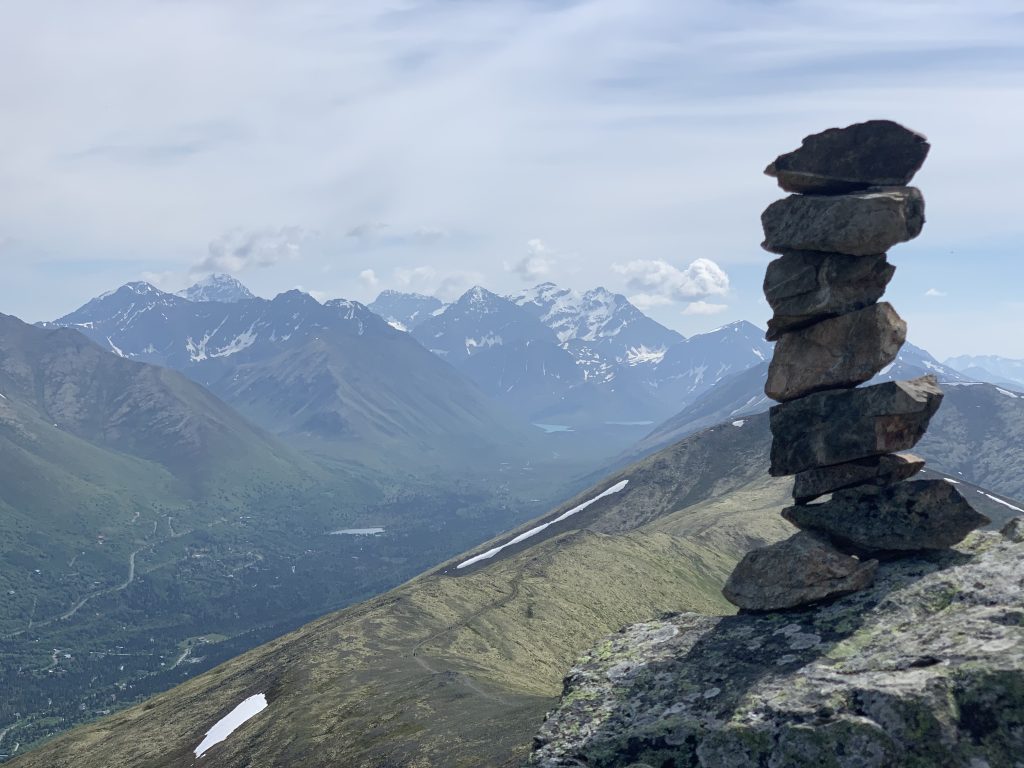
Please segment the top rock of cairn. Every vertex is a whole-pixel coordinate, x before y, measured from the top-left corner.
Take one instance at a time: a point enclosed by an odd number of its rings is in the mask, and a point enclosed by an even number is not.
[[[780,156],[764,170],[766,174],[776,178],[780,187],[787,192],[825,195],[846,193],[876,186],[900,186],[908,184],[926,159],[930,146],[925,137],[890,120],[871,120],[842,128],[832,128],[805,138],[800,148]]]

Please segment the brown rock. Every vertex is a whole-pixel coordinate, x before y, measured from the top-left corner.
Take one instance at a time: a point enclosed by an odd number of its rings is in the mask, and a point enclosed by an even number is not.
[[[780,187],[789,192],[820,194],[844,193],[873,186],[904,185],[910,181],[927,156],[930,146],[924,136],[889,120],[873,120],[841,128],[834,128],[806,137],[798,150],[779,156],[764,172],[777,178]]]
[[[974,510],[954,486],[944,480],[915,480],[884,487],[866,486],[836,492],[829,501],[817,504],[792,506],[783,510],[783,517],[801,529],[814,531],[827,536],[839,546],[862,552],[884,550],[903,551],[943,549],[958,543],[972,531],[990,522],[988,518]]]
[[[883,294],[896,269],[888,262],[885,254],[861,256],[800,251],[791,251],[768,264],[763,286],[766,298],[775,315],[768,323],[767,340],[774,341],[784,332],[798,329],[831,317],[855,311],[874,304]]]
[[[817,391],[855,386],[867,381],[895,359],[906,338],[906,324],[889,304],[883,302],[852,313],[825,320],[803,329],[784,334],[777,342],[769,369],[765,392],[771,398],[783,402],[795,399]]]
[[[793,491],[793,496],[798,504],[804,504],[822,495],[860,485],[872,484],[881,486],[893,484],[909,478],[925,467],[925,461],[914,454],[904,454],[889,454],[836,465],[807,470],[796,475]]]
[[[770,410],[770,423],[774,438],[771,453],[770,475],[781,476],[912,448],[923,436],[929,422],[941,403],[942,394],[933,375],[909,381],[888,382],[858,389],[821,392],[775,406]]]
[[[841,552],[822,537],[803,531],[783,541],[748,553],[735,568],[723,589],[723,595],[733,604],[744,609],[758,611],[782,610],[854,592],[869,586],[872,582],[878,565],[877,561],[862,562]]]
[[[919,234],[924,224],[924,200],[919,190],[907,187],[875,187],[863,191],[839,196],[793,195],[773,203],[761,214],[765,237],[762,248],[779,254],[794,250],[819,251],[862,256],[884,253],[895,244],[911,240]]]

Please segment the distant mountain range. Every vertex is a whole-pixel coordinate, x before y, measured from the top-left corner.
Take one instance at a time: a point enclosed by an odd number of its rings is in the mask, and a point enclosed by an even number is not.
[[[323,304],[295,289],[269,300],[253,297],[244,287],[225,277],[192,287],[179,295],[165,293],[146,283],[131,283],[97,298],[45,327],[74,328],[122,358],[169,367],[204,385],[262,427],[302,445],[345,460],[394,471],[472,465],[520,454],[531,436],[454,369],[358,302],[336,299]]]
[[[544,283],[517,295],[502,297],[477,285],[450,305],[441,305],[419,295],[384,292],[370,306],[396,327],[406,327],[421,344],[460,370],[487,394],[526,420],[575,426],[589,423],[659,421],[694,399],[728,375],[761,363],[772,355],[761,329],[743,321],[688,339],[643,314],[623,296],[598,287],[582,293]]]
[[[974,379],[1000,385],[1006,385],[1017,388],[1024,388],[1024,360],[1020,360],[991,355],[981,356],[962,355],[945,360],[946,365]]]
[[[1024,394],[974,379],[940,363],[925,351],[907,342],[896,360],[869,383],[911,379],[928,374],[934,374],[943,386],[944,400],[927,433],[916,451],[926,458],[933,468],[1015,497],[1024,497]],[[728,378],[678,413],[661,423],[619,459],[620,464],[663,448],[707,427],[763,412],[776,403],[763,395],[768,366],[763,364]]]

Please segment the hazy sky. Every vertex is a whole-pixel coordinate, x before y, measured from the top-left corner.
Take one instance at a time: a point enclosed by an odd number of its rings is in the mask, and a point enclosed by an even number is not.
[[[890,253],[899,270],[887,296],[910,324],[910,338],[939,356],[968,352],[1024,356],[1024,253],[1024,7],[1019,0],[579,0],[209,0],[8,0],[0,5],[0,309],[32,321],[60,316],[101,291],[141,278],[172,291],[210,270],[231,271],[265,297],[298,286],[318,296],[370,300],[383,287],[438,293],[449,299],[474,283],[509,293],[545,279],[580,289],[601,285],[631,295],[659,320],[689,335],[741,317],[763,324],[768,314],[759,289],[768,255],[760,250],[759,213],[781,193],[761,169],[812,131],[875,117],[894,118],[928,135],[934,149],[916,181],[926,195],[929,221],[921,238]]]

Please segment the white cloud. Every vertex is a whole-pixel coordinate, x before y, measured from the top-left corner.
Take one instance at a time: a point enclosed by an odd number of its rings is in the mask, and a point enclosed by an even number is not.
[[[379,287],[380,281],[376,274],[375,270],[371,269],[364,269],[359,273],[359,277],[363,285],[368,288],[373,289]]]
[[[436,296],[447,301],[458,297],[470,287],[485,281],[485,277],[481,272],[474,270],[452,270],[440,271],[426,265],[411,268],[401,267],[394,269],[395,281],[401,290]]]
[[[527,242],[527,254],[520,260],[512,264],[504,264],[506,270],[517,274],[524,280],[530,282],[536,282],[549,276],[555,264],[555,252],[539,239],[532,239]]]
[[[682,311],[681,314],[686,315],[696,315],[703,316],[719,314],[727,310],[729,306],[724,304],[710,303],[701,300],[689,303]]]
[[[394,270],[394,275],[397,282],[400,287],[407,290],[422,292],[428,291],[436,284],[437,278],[437,272],[432,267],[426,266],[420,266],[412,268],[399,267]]]
[[[660,306],[671,304],[672,300],[665,296],[656,294],[640,293],[629,296],[628,300],[640,310],[645,311]]]
[[[371,239],[387,232],[389,225],[383,222],[367,222],[354,226],[346,233],[346,237],[360,240]]]
[[[183,282],[181,273],[173,271],[143,271],[141,274],[141,279],[162,290],[167,291],[174,291],[186,287]]]
[[[927,133],[935,148],[919,179],[930,202],[927,238],[899,248],[909,266],[929,243],[963,249],[985,231],[986,247],[974,261],[934,255],[959,300],[1005,300],[1020,282],[1021,266],[1011,255],[1021,233],[1015,182],[1024,175],[1024,156],[1016,148],[1024,128],[1020,0],[733,3],[626,0],[451,2],[407,0],[361,3],[296,2],[146,2],[53,0],[4,4],[0,29],[0,145],[0,189],[19,190],[0,205],[0,229],[36,258],[0,256],[6,271],[0,283],[0,311],[50,318],[146,270],[190,270],[198,245],[240,223],[298,222],[325,234],[285,269],[251,269],[246,279],[269,296],[292,284],[323,285],[324,268],[335,263],[335,294],[360,290],[359,269],[371,264],[384,284],[398,265],[430,264],[438,286],[449,272],[483,272],[485,285],[499,292],[515,291],[521,278],[501,263],[522,259],[521,244],[536,232],[588,255],[575,273],[561,253],[547,277],[584,289],[616,279],[605,265],[672,254],[700,254],[725,268],[735,286],[752,287],[764,274],[758,213],[781,193],[759,170],[810,132],[872,116],[890,117]],[[992,324],[980,329],[1020,347],[1015,334]],[[978,274],[1007,274],[991,288],[976,282]],[[46,259],[64,262],[59,286]],[[345,236],[366,221],[370,239]],[[635,287],[625,292],[669,298],[656,290]],[[753,313],[753,301],[732,308]]]
[[[935,288],[930,288],[923,294],[927,297],[944,297],[948,295],[947,293],[939,290]]]
[[[699,258],[690,263],[685,269],[680,269],[663,260],[634,260],[624,264],[613,264],[612,270],[625,277],[629,288],[640,292],[650,302],[652,297],[656,296],[663,300],[682,302],[708,296],[725,295],[729,289],[729,278],[725,271],[711,259]]]
[[[191,268],[194,274],[217,272],[237,273],[252,267],[271,267],[283,261],[295,260],[300,256],[302,242],[310,235],[297,225],[278,228],[246,231],[237,229],[224,234],[209,244],[207,256]]]

